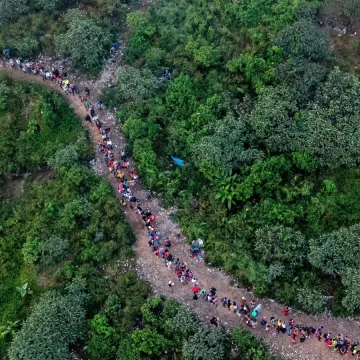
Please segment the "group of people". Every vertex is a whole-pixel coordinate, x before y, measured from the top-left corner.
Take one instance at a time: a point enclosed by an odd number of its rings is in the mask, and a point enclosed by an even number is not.
[[[296,343],[298,338],[300,343],[304,343],[308,339],[313,338],[319,342],[323,339],[326,346],[343,356],[347,356],[350,354],[360,360],[360,348],[358,342],[351,342],[350,338],[342,334],[338,334],[335,336],[325,332],[324,326],[317,327],[300,325],[295,323],[295,320],[290,318],[288,322],[277,319],[275,317],[271,317],[269,323],[264,316],[259,323],[266,331],[270,331],[271,328],[275,329],[274,335],[277,336],[281,333],[288,335],[293,343]],[[288,309],[287,306],[284,310],[284,315],[288,317]]]
[[[156,256],[161,258],[166,267],[170,270],[174,263],[174,270],[180,283],[184,284],[191,283],[192,285],[193,300],[200,300],[205,301],[209,304],[217,307],[220,304],[231,313],[233,313],[241,318],[244,325],[254,329],[260,325],[266,332],[274,330],[274,336],[281,334],[287,334],[292,343],[303,343],[308,339],[313,338],[320,342],[323,338],[326,346],[341,355],[347,356],[350,354],[360,360],[360,345],[356,342],[351,342],[350,338],[341,334],[332,337],[330,333],[326,333],[323,326],[317,327],[296,324],[294,319],[290,318],[288,321],[279,319],[272,316],[269,320],[265,317],[259,317],[262,309],[261,304],[257,304],[252,300],[248,303],[245,297],[241,297],[239,302],[233,301],[229,298],[225,297],[219,299],[217,295],[217,290],[213,287],[209,289],[205,288],[201,289],[198,285],[198,280],[188,267],[186,262],[181,262],[179,258],[175,258],[170,253],[169,249],[173,245],[168,236],[164,241],[164,245],[162,248],[161,239],[161,234],[151,229],[149,232],[149,245],[150,251],[155,253]],[[218,327],[220,323],[220,318],[215,316],[210,319],[210,324]],[[283,308],[283,315],[286,320],[289,316],[290,309],[287,306]],[[168,284],[172,291],[175,284],[169,279]]]
[[[333,336],[325,331],[323,326],[315,327],[296,324],[293,318],[286,321],[272,317],[268,320],[263,316],[259,322],[259,316],[261,312],[261,304],[256,305],[254,301],[247,302],[245,297],[241,298],[239,302],[233,301],[226,297],[219,299],[216,293],[216,288],[202,289],[198,286],[198,279],[189,268],[186,262],[174,257],[170,252],[173,243],[169,237],[165,237],[163,245],[161,232],[156,230],[156,216],[150,210],[141,208],[141,200],[136,197],[132,189],[136,184],[137,176],[134,170],[130,169],[130,164],[128,160],[128,153],[126,149],[122,149],[120,155],[121,161],[116,160],[113,151],[113,145],[109,135],[110,129],[99,117],[96,113],[94,105],[90,101],[90,91],[86,86],[84,95],[80,97],[85,109],[90,112],[85,117],[85,121],[93,125],[93,121],[103,139],[98,142],[98,151],[104,154],[105,165],[118,181],[118,190],[121,195],[121,202],[124,207],[129,204],[131,209],[135,209],[136,213],[141,217],[148,232],[148,243],[150,251],[158,257],[170,271],[174,265],[174,271],[179,282],[184,285],[191,283],[194,301],[201,299],[214,306],[221,304],[224,308],[242,318],[243,324],[255,329],[259,324],[266,331],[274,330],[274,337],[280,334],[287,334],[293,343],[299,342],[303,343],[312,337],[318,341],[324,340],[326,346],[344,356],[352,355],[360,360],[360,345],[355,342],[351,342],[350,338],[341,334]],[[66,71],[61,72],[55,68],[50,71],[46,70],[44,66],[37,62],[22,61],[22,59],[17,59],[16,64],[26,73],[40,74],[44,81],[48,80],[56,82],[67,93],[78,94],[79,90],[75,84],[69,82]],[[212,317],[210,323],[218,328],[220,322],[219,317]],[[284,318],[289,317],[289,307],[284,307],[283,312]],[[182,242],[182,234],[176,234],[177,244]],[[102,100],[97,101],[98,110],[102,111]],[[169,279],[168,284],[172,291],[175,284]],[[10,66],[15,68],[15,63],[11,58],[9,62]],[[9,57],[7,52],[4,57]],[[194,257],[193,251],[190,256]]]
[[[51,70],[47,69],[44,65],[39,62],[31,61],[28,60],[24,61],[20,58],[17,58],[15,61],[11,58],[9,58],[6,63],[10,67],[17,70],[17,67],[25,73],[30,74],[40,75],[44,81],[52,81],[59,85],[65,92],[67,94],[71,93],[72,95],[79,94],[79,90],[77,86],[69,80],[66,70],[62,68],[60,70],[54,67]]]

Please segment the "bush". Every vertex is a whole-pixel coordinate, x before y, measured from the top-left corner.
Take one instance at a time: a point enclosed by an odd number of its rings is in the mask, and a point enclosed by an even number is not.
[[[325,307],[325,300],[323,295],[318,291],[314,289],[306,288],[299,288],[298,291],[296,300],[297,300],[303,310],[309,313],[316,314],[323,312]]]
[[[230,339],[228,334],[221,328],[204,326],[199,328],[199,331],[185,343],[183,350],[185,360],[200,360],[204,359],[213,360],[224,360],[229,358],[230,352]]]
[[[101,70],[102,66],[110,48],[112,41],[111,35],[108,24],[99,21],[95,19],[90,18],[83,13],[77,10],[72,10],[64,17],[68,28],[66,33],[55,36],[55,42],[58,53],[63,56],[69,56],[74,67],[78,68],[90,73],[95,73]]]
[[[330,58],[331,53],[328,39],[326,35],[314,22],[307,20],[300,20],[283,30],[278,34],[277,45],[283,48],[284,54],[290,56],[303,58],[316,61],[327,60]]]
[[[133,155],[134,159],[137,163],[137,167],[144,181],[145,186],[151,189],[153,189],[159,186],[158,175],[159,170],[156,165],[156,155],[152,147],[151,143],[148,139],[140,140],[140,139],[135,141],[133,151]]]
[[[232,334],[232,341],[235,346],[235,350],[238,358],[244,360],[275,360],[275,358],[270,354],[265,346],[261,343],[252,335],[250,331],[243,329],[235,329]]]
[[[60,149],[55,153],[53,157],[50,158],[48,162],[50,166],[51,166],[56,169],[56,168],[65,167],[70,167],[77,162],[79,157],[78,154],[77,150],[77,146],[73,145],[67,145],[64,149]]]
[[[83,338],[84,332],[84,325],[85,315],[84,304],[86,297],[83,291],[82,285],[78,283],[74,283],[68,286],[67,293],[64,295],[56,291],[51,291],[45,294],[35,306],[29,318],[27,319],[22,328],[15,336],[8,353],[10,360],[47,359],[62,360],[68,356],[68,351],[69,345],[74,343],[78,339]]]
[[[40,261],[43,266],[50,266],[58,263],[65,259],[67,255],[69,246],[69,242],[67,240],[55,235],[54,235],[49,238],[41,242],[39,247],[40,257]]]

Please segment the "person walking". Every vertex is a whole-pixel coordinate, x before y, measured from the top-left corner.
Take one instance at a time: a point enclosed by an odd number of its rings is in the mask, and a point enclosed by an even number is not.
[[[85,87],[85,93],[88,98],[90,98],[90,89],[87,87]]]
[[[168,282],[168,285],[171,290],[171,292],[173,292],[173,288],[174,284],[171,280],[171,278]]]
[[[85,117],[85,121],[89,122],[92,126],[93,125],[91,119],[90,115],[88,113]]]

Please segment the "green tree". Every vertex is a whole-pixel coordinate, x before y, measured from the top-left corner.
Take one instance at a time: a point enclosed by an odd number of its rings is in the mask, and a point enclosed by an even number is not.
[[[73,66],[84,70],[90,73],[96,72],[100,70],[111,45],[111,36],[109,28],[106,23],[87,17],[84,13],[77,10],[70,10],[65,17],[65,20],[68,26],[66,33],[57,35],[55,38],[55,43],[57,51],[60,55],[69,56],[72,62]]]
[[[284,265],[289,265],[294,268],[302,265],[306,258],[308,253],[307,246],[307,242],[304,235],[300,232],[287,227],[279,226],[269,226],[269,225],[257,230],[256,233],[255,249],[260,259],[270,265],[274,262],[277,262]]]
[[[0,325],[0,339],[1,339],[9,335],[10,335],[13,337],[14,337],[20,325],[20,320],[15,320],[17,321],[7,321],[6,325]]]
[[[7,101],[8,95],[10,92],[10,88],[3,83],[0,83],[0,112],[5,110],[7,105]]]
[[[9,350],[8,355],[10,360],[30,359],[46,360],[50,359],[61,360],[68,357],[69,345],[74,343],[77,339],[82,339],[84,334],[84,325],[85,315],[84,304],[86,297],[83,291],[83,286],[79,283],[73,283],[67,287],[67,294],[62,294],[57,291],[50,291],[44,294],[39,301],[34,307],[30,315],[19,332],[15,336]]]
[[[263,141],[266,147],[269,152],[278,152],[282,153],[292,149],[293,138],[297,136],[298,130],[295,122],[292,116],[298,110],[296,102],[290,89],[283,86],[278,86],[276,87],[267,87],[253,108],[249,122],[253,128],[259,140]]]
[[[119,68],[117,82],[115,90],[116,103],[120,104],[127,101],[138,101],[146,99],[152,96],[157,87],[156,78],[148,69],[139,69],[132,67],[128,65],[124,65]]]
[[[54,168],[56,169],[62,167],[69,167],[76,163],[77,162],[79,157],[78,153],[78,149],[76,145],[68,145],[64,148],[58,150],[54,155],[54,156],[49,159],[48,164]]]
[[[24,262],[28,264],[30,264],[34,263],[38,260],[39,256],[39,248],[40,242],[38,238],[36,237],[30,237],[28,236],[23,246],[22,251],[24,258]]]
[[[54,235],[41,242],[40,241],[39,249],[40,257],[40,261],[43,266],[50,266],[55,264],[64,260],[67,255],[69,246],[69,242],[67,240],[55,235]]]
[[[85,349],[90,358],[95,359],[110,359],[115,358],[116,346],[116,330],[112,327],[110,325],[105,315],[100,314],[96,314],[93,319],[90,320],[89,325],[88,340]]]
[[[353,264],[360,260],[360,225],[356,224],[348,228],[341,228],[329,234],[323,235],[317,238],[309,239],[310,248],[309,259],[312,265],[317,267],[326,273],[332,273],[343,274],[348,268],[352,268]]]
[[[218,64],[221,55],[218,50],[211,45],[206,43],[203,39],[195,40],[191,38],[186,45],[185,48],[188,52],[192,54],[195,64],[205,67],[209,67]]]
[[[354,268],[347,268],[342,275],[342,284],[346,287],[345,291],[345,295],[342,301],[343,306],[345,307],[347,312],[351,314],[358,313],[360,309],[360,275],[358,270]]]
[[[296,299],[304,311],[314,314],[317,314],[323,312],[325,307],[325,300],[323,295],[318,290],[309,288],[310,287],[302,287],[297,290],[297,294]]]
[[[166,104],[172,114],[174,118],[184,119],[190,116],[194,109],[196,104],[196,87],[193,81],[189,76],[184,74],[181,74],[173,80],[169,85],[166,92]]]
[[[28,11],[27,0],[15,0],[11,1],[1,0],[0,3],[0,26],[4,26],[4,25],[8,20],[13,19],[14,19],[27,12]]]
[[[243,74],[246,80],[250,82],[252,86],[255,90],[257,94],[261,94],[264,90],[265,85],[270,83],[273,78],[274,74],[274,69],[272,65],[264,59],[262,57],[249,55],[251,54],[244,53],[240,55],[237,59],[231,60],[226,65],[230,72],[234,72],[238,71]]]
[[[169,318],[165,320],[165,333],[170,335],[176,341],[174,341],[177,346],[176,350],[181,351],[183,345],[185,340],[196,333],[199,327],[199,320],[196,315],[184,306],[180,305],[175,316]]]
[[[200,360],[204,359],[213,360],[223,360],[229,358],[230,350],[230,344],[231,346],[229,335],[221,328],[202,326],[197,333],[193,336],[185,343],[183,351],[185,360]]]
[[[143,356],[156,356],[158,357],[164,354],[165,351],[169,345],[169,341],[162,335],[157,332],[156,329],[147,326],[143,329],[134,331],[131,335],[133,351]]]
[[[300,57],[311,60],[317,61],[326,60],[330,58],[331,53],[328,39],[325,32],[323,32],[315,22],[304,19],[302,19],[287,27],[279,33],[276,43],[278,46],[282,47],[285,55],[292,57]]]
[[[215,122],[209,125],[208,135],[201,137],[199,141],[192,146],[193,160],[195,164],[199,164],[204,161],[206,161],[226,170],[235,169],[244,165],[251,165],[258,160],[264,159],[264,155],[262,151],[250,145],[253,139],[251,128],[245,116],[239,116],[238,118],[228,115],[223,119]]]
[[[250,331],[243,329],[235,329],[232,334],[232,341],[236,348],[236,355],[237,355],[236,359],[247,360],[274,360],[275,358],[267,351],[266,347],[262,344],[252,335]]]
[[[321,65],[302,58],[291,58],[277,65],[275,71],[277,77],[281,82],[281,83],[286,85],[291,89],[295,90],[294,97],[298,106],[303,107],[307,105],[308,101],[313,99],[317,88],[324,80],[326,75],[326,68]]]
[[[360,159],[360,143],[358,139],[360,135],[360,125],[357,120],[357,116],[344,116],[340,121],[334,122],[327,114],[327,109],[322,109],[316,106],[310,110],[302,111],[297,118],[298,122],[301,123],[293,142],[293,147],[295,151],[308,153],[322,166],[333,168],[343,165],[349,167],[358,164]]]
[[[154,34],[156,30],[156,26],[155,25],[152,21],[151,16],[149,12],[139,11],[134,11],[127,15],[127,24],[133,27],[138,31],[140,31],[145,34],[145,35],[150,36]]]
[[[146,325],[150,325],[156,327],[156,328],[160,328],[161,322],[162,321],[160,316],[164,308],[164,302],[162,298],[158,296],[156,296],[151,298],[142,306],[141,311],[144,320]]]
[[[316,107],[317,106],[325,111],[325,116],[327,116],[334,126],[336,126],[340,129],[346,128],[343,124],[348,123],[354,126],[351,122],[354,116],[357,116],[360,110],[360,99],[357,95],[360,90],[360,81],[355,77],[349,74],[344,73],[336,66],[328,75],[325,82],[319,86],[315,100]]]
[[[133,153],[134,159],[137,163],[137,167],[144,180],[145,185],[149,188],[153,188],[159,184],[158,175],[158,169],[156,165],[156,154],[153,149],[151,141],[147,139],[139,139],[135,141],[134,146]]]

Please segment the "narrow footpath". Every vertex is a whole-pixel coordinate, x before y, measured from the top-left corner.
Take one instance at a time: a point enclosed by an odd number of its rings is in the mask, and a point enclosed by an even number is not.
[[[360,324],[359,319],[340,319],[324,316],[310,316],[298,311],[290,310],[290,317],[284,318],[282,311],[283,306],[270,299],[254,299],[253,295],[244,289],[231,286],[232,278],[221,270],[207,266],[203,260],[197,261],[191,257],[191,247],[184,243],[171,246],[170,253],[181,261],[186,261],[190,269],[199,280],[199,288],[216,288],[219,299],[224,296],[239,303],[242,296],[246,297],[248,303],[252,300],[262,304],[262,311],[259,318],[265,316],[269,322],[271,315],[288,323],[290,318],[294,318],[297,324],[316,327],[324,326],[324,332],[335,336],[340,333],[349,336],[352,341],[360,341]],[[208,323],[213,316],[219,317],[223,326],[228,330],[245,326],[239,317],[231,313],[220,304],[216,307],[200,299],[196,301],[192,298],[191,284],[184,285],[179,282],[173,270],[169,271],[158,257],[149,251],[147,231],[140,216],[128,207],[125,211],[125,215],[132,228],[137,240],[134,249],[137,255],[136,264],[136,269],[140,277],[149,282],[155,294],[178,300],[195,312],[204,323]],[[291,343],[290,339],[285,333],[275,336],[273,328],[267,333],[259,326],[255,329],[251,329],[255,336],[262,339],[269,347],[271,352],[280,358],[292,360],[305,360],[340,359],[340,355],[327,348],[322,338],[320,342],[313,338],[306,339],[305,343]],[[64,97],[80,118],[89,132],[92,144],[96,152],[96,157],[94,161],[94,171],[100,176],[106,178],[113,188],[115,193],[119,198],[117,181],[107,168],[103,160],[103,154],[97,151],[97,143],[102,139],[100,134],[95,127],[84,121],[87,112],[80,100],[79,96],[66,95],[62,89],[54,83],[49,81],[43,82],[40,76],[29,74],[25,74],[21,71],[2,67],[0,71],[4,71],[12,77],[30,82],[37,82],[58,92]],[[156,230],[161,232],[163,239],[168,235],[172,240],[177,233],[181,232],[178,227],[169,217],[156,198],[146,199],[145,190],[138,181],[133,195],[142,200],[144,209],[149,208],[156,216]],[[90,89],[90,102],[96,103],[100,96],[101,90],[109,80],[113,78],[114,74],[121,62],[121,52],[111,68],[104,70],[99,79],[91,80],[77,78],[74,82],[82,92],[87,85]],[[114,147],[114,154],[116,159],[120,159],[119,153],[125,146],[124,138],[115,122],[115,115],[113,110],[106,109],[98,113],[101,120],[111,127],[110,137]],[[167,286],[170,279],[175,283],[173,291]],[[130,160],[130,168],[137,166]]]

